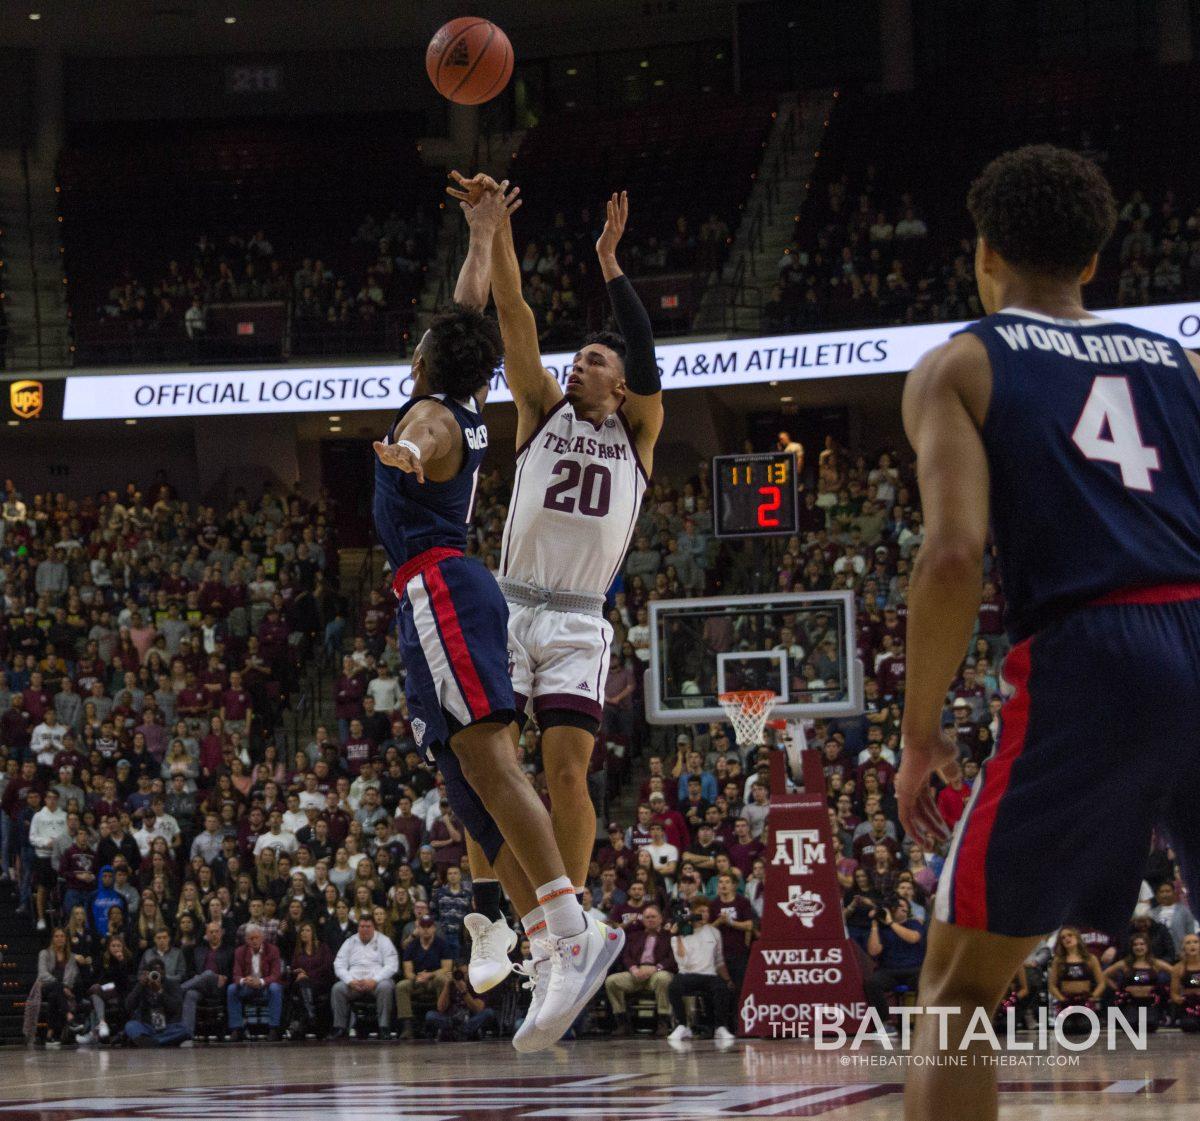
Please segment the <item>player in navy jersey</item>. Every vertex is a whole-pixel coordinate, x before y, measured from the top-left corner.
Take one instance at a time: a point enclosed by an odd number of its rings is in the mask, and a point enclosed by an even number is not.
[[[1200,827],[1185,789],[1164,789],[1160,775],[1194,773],[1200,761],[1190,710],[1177,702],[1200,688],[1200,361],[1164,336],[1089,316],[1081,296],[1116,221],[1112,190],[1097,167],[1074,152],[1036,145],[993,160],[972,187],[967,201],[978,233],[975,272],[986,317],[924,357],[906,382],[904,424],[916,453],[926,531],[910,584],[904,747],[896,787],[902,823],[909,834],[930,844],[949,835],[933,804],[930,775],[954,770],[958,752],[940,728],[944,701],[968,646],[980,605],[984,549],[992,525],[1012,642],[1003,672],[1016,691],[1003,709],[1001,733],[955,832],[938,889],[920,988],[922,1006],[955,1006],[948,1039],[959,1040],[977,1007],[991,1015],[1020,964],[1046,934],[1066,923],[1119,930],[1134,906],[1153,827],[1162,819],[1190,885],[1200,889]],[[994,1065],[915,1067],[908,1080],[905,1115],[910,1119],[996,1117]],[[918,1025],[917,1045],[932,1054],[938,1028],[932,1017]]]
[[[433,756],[445,780],[448,799],[470,833],[494,862],[505,849],[519,864],[545,914],[551,973],[547,995],[538,1016],[547,1047],[559,1038],[599,986],[624,940],[582,912],[556,842],[550,816],[517,764],[510,731],[517,715],[508,668],[506,602],[492,573],[464,555],[479,469],[489,442],[481,405],[503,354],[498,326],[477,309],[485,305],[493,235],[517,197],[500,189],[469,209],[470,245],[455,294],[459,302],[437,315],[412,356],[413,393],[382,440],[376,442],[374,520],[394,574],[393,589],[399,600],[399,648],[407,672],[405,686],[414,738]]]

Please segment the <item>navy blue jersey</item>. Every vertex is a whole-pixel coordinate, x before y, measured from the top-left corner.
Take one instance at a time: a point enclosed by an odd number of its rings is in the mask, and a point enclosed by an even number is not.
[[[385,465],[376,456],[373,513],[376,529],[393,571],[397,571],[414,556],[433,548],[465,549],[469,522],[472,516],[479,469],[485,455],[488,441],[486,426],[474,401],[464,404],[440,394],[429,397],[414,397],[400,409],[384,441],[390,443],[397,424],[418,401],[433,399],[445,406],[460,426],[463,434],[463,464],[455,476],[443,482],[417,482],[415,476]]]
[[[1123,589],[1200,581],[1200,383],[1180,344],[1156,333],[1096,318],[1060,320],[1021,310],[1007,309],[965,328],[985,344],[992,368],[993,392],[982,434],[990,469],[991,518],[1008,610],[1007,628],[1015,641],[1028,636],[1074,607]]]

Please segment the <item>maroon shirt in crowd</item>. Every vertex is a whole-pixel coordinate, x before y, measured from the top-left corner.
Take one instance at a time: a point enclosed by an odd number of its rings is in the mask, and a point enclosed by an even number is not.
[[[362,710],[362,701],[365,691],[365,684],[359,676],[343,676],[338,678],[335,688],[335,714],[338,719],[350,720],[358,717]]]
[[[728,918],[740,922],[754,919],[753,907],[744,896],[735,895],[732,901],[724,902],[718,898],[709,902],[709,922],[715,924],[717,917],[723,914]],[[747,932],[723,924],[715,928],[721,931],[723,952],[726,962],[744,960],[748,955]]]

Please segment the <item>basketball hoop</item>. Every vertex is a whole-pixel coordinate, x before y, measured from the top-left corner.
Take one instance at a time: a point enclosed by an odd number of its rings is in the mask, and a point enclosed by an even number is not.
[[[718,698],[734,728],[736,743],[743,748],[757,746],[762,743],[765,724],[777,700],[777,695],[771,690],[754,690],[721,693]]]

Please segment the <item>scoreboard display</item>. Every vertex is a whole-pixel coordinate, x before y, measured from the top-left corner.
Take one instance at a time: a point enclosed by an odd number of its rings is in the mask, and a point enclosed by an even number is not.
[[[713,461],[714,533],[718,538],[781,535],[795,535],[798,523],[798,495],[795,457],[789,452],[717,456]]]

